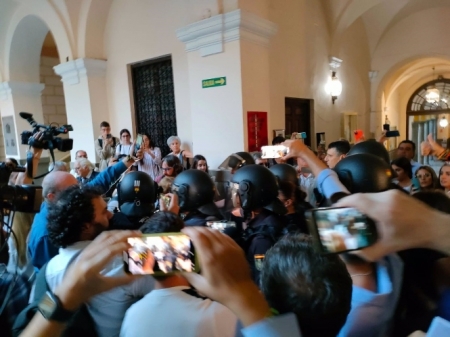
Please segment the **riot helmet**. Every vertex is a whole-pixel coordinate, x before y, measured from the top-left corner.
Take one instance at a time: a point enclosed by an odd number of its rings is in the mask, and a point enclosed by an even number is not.
[[[347,154],[347,156],[349,156],[357,154],[371,154],[380,158],[386,162],[386,163],[390,164],[390,159],[389,154],[385,147],[380,143],[375,140],[371,139],[366,141],[361,142],[354,145]]]
[[[251,154],[247,152],[237,152],[232,154],[218,167],[220,168],[227,169],[231,169],[232,173],[236,172],[239,169],[244,166],[249,166],[247,165],[255,164],[255,162]]]
[[[390,188],[391,184],[392,173],[390,165],[381,158],[371,154],[365,153],[361,154],[355,154],[344,158],[335,166],[334,170],[345,187],[352,193],[368,193],[379,192],[387,190]]]
[[[245,211],[252,211],[261,208],[267,209],[281,215],[286,213],[286,209],[282,203],[278,198],[278,184],[275,175],[266,167],[258,165],[251,165],[240,168],[232,177],[232,196],[235,207],[239,206]]]
[[[288,164],[280,163],[282,164],[277,164],[270,167],[269,170],[281,181],[287,181],[291,182],[297,186],[299,186],[299,180],[296,169],[292,166]]]
[[[123,179],[120,183],[117,189],[118,193],[118,198],[119,208],[122,213],[128,217],[133,218],[140,218],[152,215],[155,209],[155,202],[157,198],[157,187],[155,183],[147,173],[139,171],[131,172],[125,175]]]
[[[216,188],[212,180],[208,174],[202,171],[192,169],[181,172],[175,179],[172,185],[172,192],[177,194],[181,211],[185,212],[197,210],[204,214],[213,216],[220,212],[214,203],[214,197],[216,192]]]

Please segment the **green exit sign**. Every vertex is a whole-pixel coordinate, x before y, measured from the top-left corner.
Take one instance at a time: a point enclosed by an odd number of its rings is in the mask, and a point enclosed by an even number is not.
[[[219,78],[214,78],[202,80],[202,88],[208,88],[213,87],[222,86],[226,85],[226,77],[217,77]]]

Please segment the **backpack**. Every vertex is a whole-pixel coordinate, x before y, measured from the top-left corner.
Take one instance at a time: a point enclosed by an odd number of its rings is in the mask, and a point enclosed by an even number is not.
[[[38,306],[41,299],[47,291],[51,291],[47,283],[45,275],[48,262],[41,269],[36,278],[34,301],[28,305],[25,309],[22,310],[15,320],[12,331],[12,336],[16,337],[20,335],[38,311]],[[60,336],[65,337],[76,337],[80,336],[87,337],[97,337],[94,321],[88,311],[87,307],[84,303],[77,311],[67,325],[65,329]]]
[[[100,138],[98,140],[100,147],[103,147],[103,140],[104,139]],[[113,139],[113,143],[112,147],[115,148],[116,146],[116,137],[111,138]]]

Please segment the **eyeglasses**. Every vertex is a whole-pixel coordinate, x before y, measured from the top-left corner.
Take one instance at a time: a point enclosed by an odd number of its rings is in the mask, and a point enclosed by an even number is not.
[[[162,169],[164,172],[169,171],[174,168],[172,167],[168,167],[170,168],[162,168]]]
[[[77,171],[81,169],[81,167],[75,167],[74,170]]]
[[[420,179],[423,178],[427,178],[431,177],[431,174],[427,173],[426,173],[422,175],[416,175],[416,177]]]

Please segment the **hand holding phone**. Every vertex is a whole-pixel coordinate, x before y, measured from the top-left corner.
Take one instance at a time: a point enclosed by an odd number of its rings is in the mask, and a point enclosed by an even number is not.
[[[353,208],[319,208],[311,211],[307,214],[307,218],[310,232],[313,237],[316,247],[321,252],[325,254],[330,253],[339,253],[348,251],[357,250],[367,247],[375,243],[378,238],[375,223],[364,214]]]

